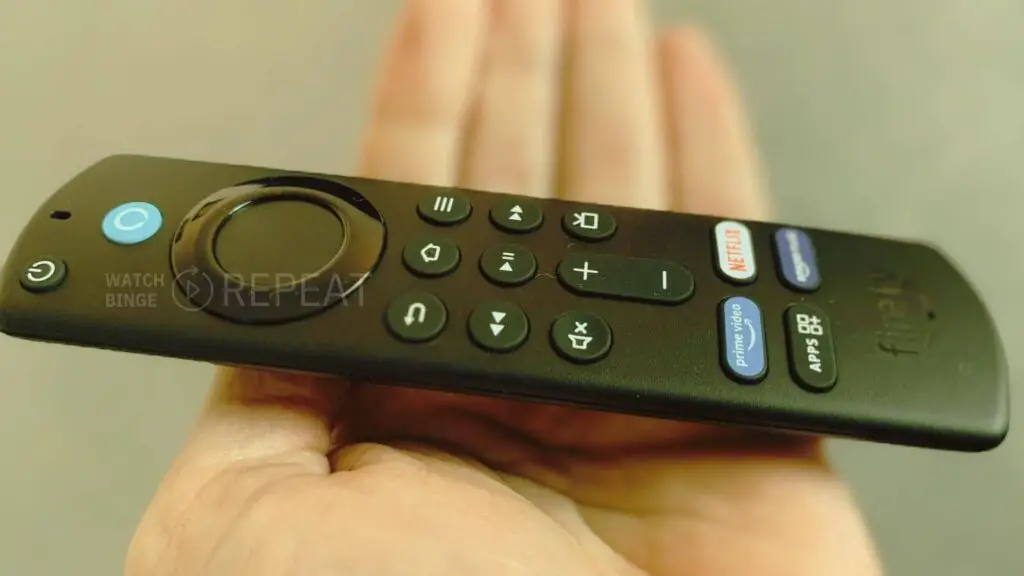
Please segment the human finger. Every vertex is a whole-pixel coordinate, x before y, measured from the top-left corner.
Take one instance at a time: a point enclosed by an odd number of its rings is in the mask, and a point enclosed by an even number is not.
[[[645,2],[634,0],[569,0],[567,15],[567,59],[561,192],[566,199],[604,204],[660,209],[667,208],[666,180],[660,97],[657,80],[657,65]]]
[[[461,185],[468,188],[541,197],[550,195],[556,155],[552,153],[556,141],[560,67],[562,0],[490,0],[490,22],[471,114],[464,135]]]
[[[733,81],[707,36],[700,29],[686,27],[666,33],[659,43],[659,52],[664,91],[672,207],[679,211],[742,219],[766,219],[769,211],[755,144],[741,101]]]
[[[487,0],[412,0],[407,3],[383,65],[371,115],[364,137],[359,172],[366,177],[444,186],[456,183],[460,162],[463,127],[471,101],[487,24]]]

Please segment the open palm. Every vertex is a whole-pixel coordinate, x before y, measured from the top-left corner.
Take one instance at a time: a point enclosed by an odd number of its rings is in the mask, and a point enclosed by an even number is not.
[[[843,484],[828,470],[818,440],[459,395],[241,369],[224,369],[194,432],[159,489],[128,551],[128,575],[462,575],[761,575],[812,576],[874,575],[880,571],[860,517]],[[363,176],[615,204],[753,218],[767,216],[755,159],[735,92],[703,35],[692,29],[672,30],[655,40],[649,36],[643,3],[626,0],[422,0],[409,3],[397,30],[364,146]]]

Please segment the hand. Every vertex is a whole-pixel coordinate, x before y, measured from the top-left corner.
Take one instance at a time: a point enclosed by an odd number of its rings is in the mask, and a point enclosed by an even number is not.
[[[828,468],[818,440],[513,402],[251,370],[224,369],[192,435],[160,487],[129,549],[128,575],[232,576],[340,574],[402,575],[604,575],[811,576],[872,575],[880,572],[870,540],[846,488]],[[546,196],[555,193],[567,199],[751,218],[767,216],[754,154],[736,94],[704,35],[692,28],[674,29],[652,42],[640,2],[617,0],[422,0],[409,3],[393,44],[365,142],[362,169],[364,176]]]

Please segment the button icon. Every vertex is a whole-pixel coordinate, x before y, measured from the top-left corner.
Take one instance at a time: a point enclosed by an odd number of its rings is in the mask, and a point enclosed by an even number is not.
[[[468,323],[469,334],[474,343],[486,350],[493,352],[509,352],[515,350],[527,339],[529,332],[529,322],[525,313],[517,306],[509,302],[496,301],[483,304],[471,313]]]
[[[590,264],[589,261],[585,261],[581,267],[571,269],[581,275],[582,281],[586,282],[590,274],[596,274],[600,271],[588,268]]]
[[[433,243],[429,243],[419,251],[423,262],[428,263],[435,262],[439,260],[441,253],[441,247]]]
[[[791,306],[785,313],[786,336],[792,376],[801,387],[812,392],[826,392],[835,386],[837,379],[837,366],[833,336],[829,319],[822,310],[807,304],[802,303]]]
[[[629,258],[606,254],[573,252],[567,255],[558,265],[557,275],[561,283],[572,292],[586,296],[619,298],[617,299],[666,304],[679,304],[688,299],[694,292],[694,280],[692,274],[684,267],[676,263],[651,259]]]
[[[46,257],[36,260],[29,264],[23,271],[20,278],[20,283],[23,288],[31,292],[40,293],[51,291],[59,287],[65,280],[67,273],[67,267],[62,259]]]
[[[413,302],[408,308],[404,319],[404,323],[406,326],[410,326],[415,322],[420,324],[425,323],[427,311],[426,305],[421,302]]]
[[[403,259],[407,268],[415,274],[425,277],[436,277],[446,275],[456,269],[460,262],[461,256],[459,249],[455,244],[445,239],[435,238],[431,239],[421,239],[408,245],[403,252]]]
[[[612,333],[608,323],[595,314],[583,311],[570,311],[557,318],[551,328],[551,340],[556,352],[564,358],[577,363],[589,363],[597,361],[605,357],[610,351],[612,344]]]
[[[767,360],[762,315],[759,307],[750,299],[743,297],[731,297],[723,302],[721,306],[720,327],[723,365],[731,377],[743,383],[751,383],[759,381],[767,373]]]
[[[500,286],[519,286],[529,281],[535,276],[537,269],[537,262],[532,253],[524,247],[516,244],[503,244],[491,248],[481,256],[480,267],[482,272],[489,281]]]
[[[434,211],[440,213],[450,213],[454,205],[454,198],[443,196],[437,196],[433,206]]]
[[[492,312],[492,319],[495,321],[489,325],[494,336],[497,336],[504,330],[505,326],[502,322],[506,316],[506,313],[502,312]]]
[[[515,254],[511,252],[503,252],[501,256],[504,262],[499,268],[500,271],[505,272],[513,272],[514,270],[512,263],[515,259]]]
[[[566,214],[562,220],[563,229],[570,235],[578,239],[586,241],[598,241],[608,239],[615,233],[617,226],[613,217],[606,212],[593,209],[585,211],[573,211]]]
[[[434,224],[445,226],[457,224],[469,218],[472,208],[468,200],[459,195],[451,194],[439,194],[423,198],[418,204],[417,211],[423,219]]]
[[[784,228],[777,231],[774,236],[776,256],[778,260],[780,277],[784,284],[796,291],[811,292],[819,288],[821,283],[814,246],[808,234],[800,230],[789,228]]]
[[[717,257],[716,262],[719,273],[726,279],[741,284],[746,284],[752,282],[756,279],[757,273],[752,237],[749,230],[744,224],[733,221],[724,221],[715,226],[715,235],[717,247]]]
[[[398,339],[408,342],[425,342],[436,338],[443,330],[447,322],[448,313],[443,303],[436,297],[431,294],[423,292],[413,292],[396,299],[389,307],[385,317],[386,324],[390,332]]]
[[[56,273],[57,269],[57,265],[53,261],[47,260],[41,260],[31,265],[26,272],[26,277],[29,281],[37,283],[46,281],[53,277]]]
[[[598,214],[590,212],[578,212],[573,214],[573,226],[586,230],[597,230],[600,218]]]
[[[118,206],[108,212],[102,222],[101,228],[104,235],[111,242],[122,245],[131,245],[140,243],[147,240],[156,234],[162,226],[162,214],[155,205],[144,202],[129,202]]]
[[[508,198],[499,201],[493,206],[490,212],[491,221],[496,227],[507,232],[516,233],[524,233],[534,231],[543,224],[543,213],[536,204],[515,198]]]
[[[571,342],[573,349],[585,351],[589,348],[590,343],[593,342],[593,337],[588,335],[587,330],[588,322],[583,322],[575,321],[575,328],[572,334],[568,336]]]

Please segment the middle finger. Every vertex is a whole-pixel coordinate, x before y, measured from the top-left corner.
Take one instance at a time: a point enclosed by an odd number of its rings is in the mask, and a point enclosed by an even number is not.
[[[565,199],[602,204],[662,209],[669,207],[667,189],[657,62],[646,3],[639,0],[568,0],[569,67],[567,73],[562,195]]]

